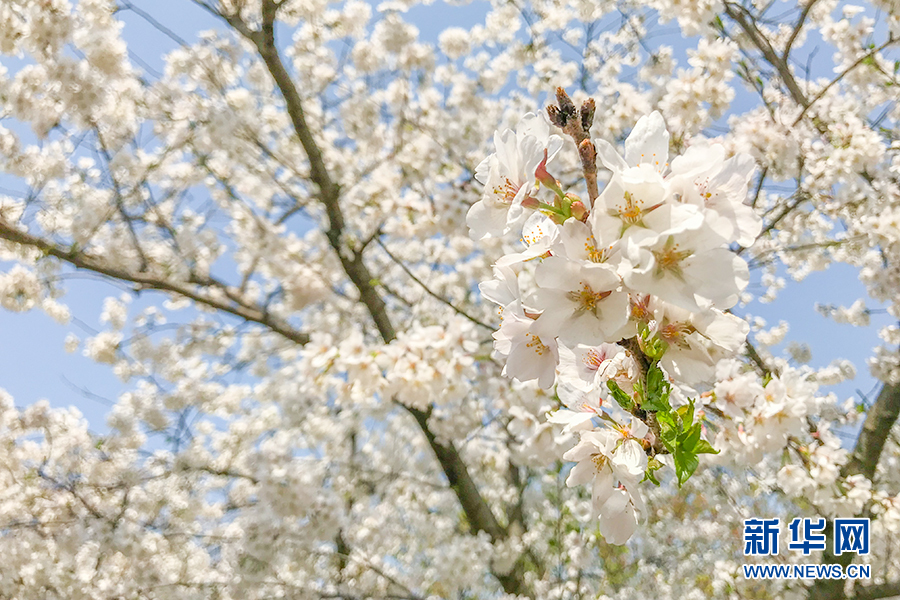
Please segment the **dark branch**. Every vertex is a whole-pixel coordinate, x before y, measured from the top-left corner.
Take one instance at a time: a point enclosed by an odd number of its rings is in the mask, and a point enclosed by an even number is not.
[[[309,335],[296,330],[286,322],[270,314],[262,308],[239,302],[237,298],[226,293],[227,285],[209,278],[192,282],[176,282],[163,279],[144,272],[137,273],[107,265],[101,260],[81,252],[56,245],[13,227],[0,220],[0,239],[34,248],[78,268],[96,273],[121,281],[129,282],[137,285],[139,289],[150,289],[173,293],[201,304],[227,313],[245,320],[262,325],[290,340],[302,345],[309,341]],[[227,302],[203,293],[201,288],[194,284],[218,288],[232,302]]]
[[[852,596],[852,600],[878,600],[882,598],[887,598],[900,596],[900,581],[892,581],[881,584],[856,587]]]
[[[304,149],[310,164],[310,177],[318,188],[318,199],[324,206],[328,220],[326,236],[341,262],[344,270],[359,292],[360,300],[367,309],[385,343],[396,340],[396,330],[387,311],[386,305],[376,288],[376,282],[363,260],[362,249],[348,247],[342,238],[345,230],[345,220],[340,203],[341,188],[332,178],[321,150],[307,121],[302,99],[290,75],[282,61],[275,40],[275,23],[278,6],[273,0],[262,0],[262,23],[260,31],[251,31],[245,23],[235,16],[222,15],[237,31],[253,42],[282,96],[295,133]],[[458,499],[473,530],[486,532],[494,540],[503,539],[507,534],[480,493],[458,451],[453,444],[439,441],[428,425],[429,413],[405,406],[406,410],[412,414],[427,440]],[[518,564],[511,574],[494,573],[506,592],[521,595],[531,595]]]

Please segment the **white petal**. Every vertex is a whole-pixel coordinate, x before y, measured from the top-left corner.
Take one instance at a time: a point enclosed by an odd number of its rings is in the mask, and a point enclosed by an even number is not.
[[[659,112],[655,111],[639,120],[625,142],[625,162],[630,166],[635,166],[644,163],[648,163],[660,173],[667,167],[669,140],[669,135],[662,116]]]
[[[648,426],[641,420],[636,417],[632,417],[630,427],[631,435],[636,438],[642,439],[646,436],[649,431]]]
[[[593,462],[589,457],[574,465],[569,474],[566,480],[566,485],[569,487],[573,487],[585,484],[592,480],[596,472]]]
[[[485,238],[502,236],[507,230],[507,212],[506,208],[495,208],[489,207],[485,201],[481,200],[472,205],[467,213],[466,222],[470,231],[470,237],[475,240],[480,240]]]
[[[561,257],[552,256],[543,260],[535,271],[535,280],[539,287],[546,289],[571,290],[579,287],[580,276],[581,272],[581,265],[577,262],[568,260]]]
[[[633,508],[630,503],[626,503],[618,512],[609,511],[601,512],[599,520],[599,529],[604,538],[608,543],[616,545],[623,545],[630,539],[636,530],[637,522],[637,517]],[[616,491],[627,499],[627,494],[621,490]]]
[[[671,163],[672,174],[693,178],[720,171],[724,160],[725,152],[723,144],[710,144],[704,141],[691,146],[683,154],[674,158]]]
[[[594,138],[593,141],[599,158],[604,167],[613,172],[622,171],[628,167],[628,164],[610,143],[605,140],[598,138]]]

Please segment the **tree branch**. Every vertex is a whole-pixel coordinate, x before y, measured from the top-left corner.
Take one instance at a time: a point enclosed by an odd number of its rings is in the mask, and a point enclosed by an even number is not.
[[[850,459],[841,470],[842,479],[859,473],[872,481],[889,433],[900,415],[900,385],[884,384],[874,404],[867,412],[865,420]],[[812,600],[840,600],[845,598],[843,580],[818,579],[809,589],[808,598]],[[833,525],[829,521],[826,528],[826,549],[823,555],[823,563],[832,564],[839,564],[845,567],[852,562],[855,555],[851,553],[844,553],[839,556],[833,555]],[[895,593],[869,596],[857,593],[856,598],[876,598],[900,594],[899,588]],[[880,586],[873,586],[872,593]]]
[[[891,36],[887,40],[878,47],[873,49],[859,58],[821,89],[809,102],[803,109],[792,125],[796,126],[801,121],[811,107],[823,97],[832,87],[838,83],[850,72],[874,57],[878,53],[884,50],[898,41]]]
[[[786,62],[787,60],[793,45],[800,33],[812,9],[819,0],[807,0],[806,4],[803,8],[790,36],[785,45],[785,48],[782,55],[782,57]]]
[[[363,260],[363,251],[350,248],[341,241],[345,230],[345,219],[339,202],[341,189],[329,172],[323,154],[307,121],[301,97],[281,59],[275,40],[275,23],[278,6],[273,0],[262,0],[262,23],[260,31],[248,31],[246,25],[235,16],[224,17],[236,30],[253,42],[282,96],[294,130],[308,158],[310,165],[310,177],[319,189],[318,199],[324,206],[328,220],[326,236],[341,262],[345,272],[360,293],[360,301],[368,310],[384,342],[388,343],[396,339],[396,332],[383,300],[376,289],[374,279]],[[428,426],[429,412],[403,406],[415,419],[427,440],[462,507],[473,531],[485,531],[495,541],[504,539],[507,535],[478,489],[458,451],[452,443],[439,442]],[[494,574],[508,594],[532,595],[522,576],[521,561],[510,574]]]
[[[875,585],[860,586],[855,588],[852,600],[878,600],[882,598],[886,598],[900,596],[900,581],[893,581]]]
[[[390,252],[380,239],[375,238],[375,241],[393,262],[397,264],[404,272],[428,294],[437,300],[451,308],[459,315],[464,317],[473,323],[494,332],[495,328],[472,316],[463,310],[457,307],[448,300],[437,294],[433,291],[423,282],[401,261]]]
[[[754,17],[743,6],[726,1],[725,8],[726,14],[739,25],[757,49],[762,53],[764,58],[776,69],[794,101],[801,105],[804,109],[808,107],[809,102],[790,70],[787,60],[787,53],[783,56],[778,55],[769,41],[756,25]]]
[[[310,165],[310,177],[319,189],[318,197],[325,209],[329,224],[326,234],[330,244],[337,254],[344,270],[360,294],[360,300],[368,309],[382,338],[386,343],[396,338],[396,332],[387,313],[386,305],[375,288],[373,277],[362,259],[362,255],[347,246],[341,238],[345,228],[345,219],[339,203],[340,187],[331,177],[322,152],[307,121],[301,97],[282,61],[275,43],[274,28],[277,6],[272,0],[264,0],[262,6],[262,29],[245,34],[253,42],[282,95],[294,130],[308,158]],[[233,25],[235,17],[227,20]]]
[[[841,473],[845,477],[856,474],[861,474],[872,481],[874,477],[877,465],[891,429],[900,415],[900,385],[884,384],[873,406],[867,411],[864,423],[850,459],[844,466]]]
[[[228,296],[226,285],[210,278],[184,283],[165,280],[146,273],[136,273],[104,264],[101,260],[81,252],[54,244],[15,228],[0,219],[0,239],[34,248],[78,268],[100,274],[117,280],[129,282],[138,285],[140,289],[151,289],[173,293],[209,307],[264,326],[290,340],[301,345],[308,343],[309,334],[298,331],[285,321],[270,314],[262,308],[238,302],[235,296]],[[230,299],[230,303],[204,294],[191,283],[196,283],[218,288]]]

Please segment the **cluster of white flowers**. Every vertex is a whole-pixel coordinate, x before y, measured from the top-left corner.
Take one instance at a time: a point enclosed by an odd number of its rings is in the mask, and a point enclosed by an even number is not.
[[[636,416],[625,426],[606,387],[611,381],[631,399],[634,414],[647,420],[646,399],[636,388],[647,390],[647,366],[658,361],[667,377],[681,385],[694,386],[712,381],[717,361],[739,351],[750,328],[745,321],[724,311],[734,306],[748,281],[748,264],[728,247],[732,244],[749,245],[759,233],[762,220],[744,203],[754,163],[746,154],[727,158],[723,146],[699,141],[669,163],[669,135],[662,116],[657,111],[640,119],[626,140],[624,158],[608,142],[595,138],[592,149],[611,175],[601,195],[592,203],[563,190],[547,168],[563,145],[545,115],[527,114],[515,129],[495,133],[495,151],[476,168],[476,176],[485,186],[483,197],[470,208],[467,221],[475,239],[499,237],[521,228],[525,250],[505,255],[496,262],[494,280],[480,284],[482,295],[500,307],[502,323],[495,335],[494,352],[505,361],[504,374],[522,381],[536,380],[543,389],[557,384],[557,393],[568,408],[555,413],[550,420],[581,432],[581,442],[564,457],[579,462],[568,479],[569,486],[594,481],[594,501],[604,535],[613,543],[623,544],[632,534],[643,503],[637,488],[647,469],[647,453],[659,434]],[[528,294],[519,287],[519,275],[525,263],[538,262]],[[594,418],[605,422],[595,430]]]
[[[10,311],[23,312],[30,310],[40,301],[41,293],[41,284],[33,272],[20,266],[16,265],[6,273],[0,273],[0,306]]]
[[[64,348],[104,365],[124,383],[104,422],[87,402],[89,421],[20,392],[21,409],[0,391],[0,598],[217,599],[292,597],[558,599],[584,597],[796,597],[807,592],[794,582],[748,581],[740,574],[742,518],[811,514],[872,516],[872,571],[900,582],[890,547],[900,529],[900,451],[890,434],[872,477],[863,478],[849,447],[866,403],[840,402],[821,388],[854,375],[846,360],[816,369],[802,340],[789,340],[787,322],[758,333],[747,359],[731,358],[744,341],[747,326],[727,311],[737,300],[775,300],[779,290],[834,261],[855,267],[870,296],[865,302],[821,291],[822,312],[839,323],[880,328],[883,345],[869,361],[873,375],[894,386],[900,381],[900,268],[900,148],[896,97],[897,17],[835,1],[804,2],[775,12],[758,2],[651,0],[643,5],[602,0],[495,2],[481,11],[442,5],[451,28],[436,32],[427,0],[210,0],[199,35],[161,3],[108,0],[5,0],[0,9],[2,123],[0,127],[0,309],[17,313],[38,309],[64,324],[70,316],[60,297],[68,288],[79,313]],[[579,139],[555,119],[529,113],[551,85],[574,86],[595,97],[597,120]],[[70,284],[76,272],[116,280],[126,296],[100,303],[91,319],[91,280]],[[130,45],[138,31],[155,23],[193,42]],[[265,51],[256,32],[268,16],[275,19],[276,46]],[[659,25],[668,20],[689,37],[660,46]],[[589,153],[599,154],[599,190],[583,167]],[[744,201],[754,161],[758,164],[750,208]],[[794,363],[766,347],[786,342]],[[873,5],[897,14],[898,0],[876,0]],[[622,158],[611,147],[632,131]]]

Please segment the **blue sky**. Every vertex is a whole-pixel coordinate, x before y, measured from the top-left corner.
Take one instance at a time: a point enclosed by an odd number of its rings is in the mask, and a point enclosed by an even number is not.
[[[55,406],[75,405],[85,414],[95,431],[104,431],[108,406],[126,387],[106,366],[93,363],[78,352],[68,355],[63,349],[63,341],[70,331],[84,339],[100,326],[98,319],[104,297],[123,293],[121,288],[94,278],[80,277],[71,280],[65,300],[75,317],[69,325],[59,325],[39,311],[16,315],[0,309],[0,330],[4,338],[0,346],[0,385],[13,395],[18,405],[25,406],[45,397]],[[813,352],[812,366],[823,366],[839,357],[850,359],[857,365],[858,378],[833,389],[842,398],[854,395],[857,389],[869,394],[877,383],[868,373],[865,361],[878,341],[875,326],[864,329],[834,324],[814,311],[815,302],[848,306],[865,294],[855,269],[837,264],[798,283],[790,280],[776,302],[769,304],[752,303],[745,311],[763,317],[773,326],[783,319],[792,325],[786,341],[795,340],[809,343]],[[134,5],[146,11],[171,31],[190,42],[195,40],[199,31],[219,25],[212,17],[186,0],[131,0]],[[452,6],[441,2],[416,8],[406,17],[419,27],[423,38],[434,41],[440,31],[449,26],[469,27],[482,20],[489,4],[480,1],[466,6]],[[175,48],[177,44],[130,10],[119,13],[125,24],[124,35],[134,56],[149,70],[161,70],[163,54]],[[888,323],[886,316],[876,316],[872,323]],[[678,39],[667,35],[664,42],[674,44]],[[12,68],[14,62],[3,59]],[[742,89],[738,95],[751,93]]]

